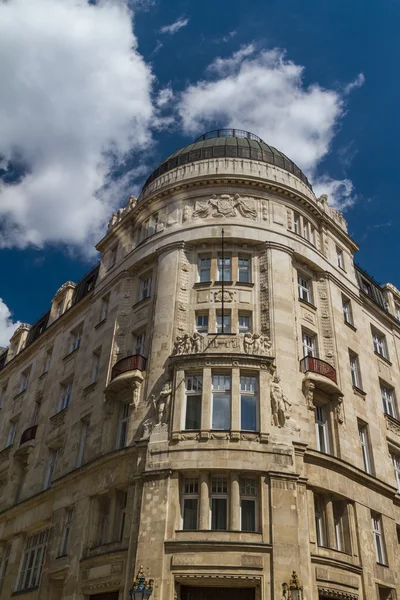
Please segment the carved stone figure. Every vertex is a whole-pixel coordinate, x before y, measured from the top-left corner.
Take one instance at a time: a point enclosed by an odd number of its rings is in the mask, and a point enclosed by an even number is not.
[[[262,219],[265,221],[269,220],[268,219],[268,202],[266,201],[262,201]]]
[[[174,345],[173,354],[177,355],[181,354],[198,353],[203,352],[203,335],[195,331],[192,335],[187,334],[187,333],[182,336],[177,336]]]
[[[253,338],[251,333],[248,332],[244,334],[243,342],[243,346],[244,352],[246,352],[248,354],[252,353],[253,343]]]
[[[344,421],[343,401],[343,396],[339,396],[337,400],[337,402],[335,406],[335,416],[338,423],[342,424]]]
[[[290,586],[289,586],[291,590],[297,590],[302,589],[302,586],[300,584],[299,578],[296,572],[296,571],[293,570],[292,575],[290,581]]]
[[[314,405],[314,399],[313,397],[314,393],[315,385],[312,381],[308,380],[304,382],[304,394],[306,401],[308,409],[313,410],[314,410],[315,406]]]
[[[289,598],[289,587],[287,583],[285,581],[282,585],[282,593],[281,600],[288,600]]]
[[[141,439],[145,439],[149,438],[152,432],[153,428],[153,422],[151,418],[147,418],[142,424],[142,434]]]
[[[132,384],[133,395],[132,400],[132,405],[134,409],[137,409],[139,404],[140,390],[140,382],[136,381],[135,380]]]
[[[194,219],[199,218],[206,218],[210,216],[217,217],[235,217],[239,214],[244,217],[256,220],[257,216],[257,211],[251,207],[237,194],[233,197],[228,194],[221,194],[219,199],[215,194],[206,202],[198,202],[198,208],[193,212],[192,216]]]
[[[248,332],[243,336],[243,349],[245,353],[250,354],[268,354],[271,348],[271,343],[268,337],[256,333],[252,334]]]
[[[192,347],[191,338],[191,337],[188,333],[184,334],[182,342],[182,352],[185,354],[190,353]]]
[[[200,333],[196,332],[192,335],[191,340],[191,348],[193,352],[198,353],[202,351],[202,343],[203,339]]]
[[[189,219],[190,215],[190,210],[189,205],[186,204],[183,209],[183,222],[185,222]]]
[[[270,394],[271,398],[271,405],[273,421],[274,425],[280,428],[285,426],[286,420],[289,416],[291,409],[291,404],[287,398],[284,394],[281,386],[280,385],[280,377],[277,375],[275,375],[271,384]]]
[[[108,230],[110,230],[113,226],[117,224],[118,220],[118,212],[114,212],[112,215],[111,219],[109,221],[108,226]]]
[[[128,212],[134,208],[136,206],[137,202],[137,198],[133,195],[130,195],[125,209],[127,213]]]
[[[171,381],[166,381],[163,385],[157,397],[153,394],[152,397],[153,404],[156,415],[157,421],[156,426],[159,425],[166,424],[168,420],[169,407],[172,391],[172,386]]]

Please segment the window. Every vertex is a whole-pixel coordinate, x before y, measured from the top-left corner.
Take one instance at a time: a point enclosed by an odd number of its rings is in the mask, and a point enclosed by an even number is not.
[[[224,255],[224,258],[220,254],[217,259],[218,273],[218,281],[230,281],[232,280],[231,257]]]
[[[303,332],[302,339],[303,351],[303,355],[306,356],[310,356],[315,357],[316,355],[316,336],[304,331]]]
[[[385,358],[387,358],[387,352],[385,336],[384,335],[377,332],[377,331],[373,330],[372,334],[374,351],[378,354]]]
[[[214,374],[212,378],[212,429],[228,430],[230,429],[231,409],[231,379],[230,375],[220,374]]]
[[[343,252],[337,245],[336,247],[336,251],[337,263],[338,267],[344,270],[344,257]]]
[[[226,477],[212,477],[211,496],[211,530],[226,530],[227,528],[228,491],[228,481]]]
[[[49,536],[49,530],[46,530],[28,537],[22,557],[20,571],[18,581],[18,590],[22,590],[32,588],[39,585],[44,558],[47,543]]]
[[[330,453],[329,432],[329,427],[326,406],[320,405],[315,407],[315,422],[316,430],[317,450],[321,452],[329,454]]]
[[[376,556],[376,560],[378,564],[386,565],[386,554],[384,540],[383,536],[382,519],[381,515],[376,513],[371,513],[372,525],[373,533],[374,537],[374,541]]]
[[[77,459],[76,468],[78,468],[83,464],[84,460],[85,449],[87,437],[89,426],[89,421],[87,420],[82,420],[81,423],[81,428],[80,441],[78,455]]]
[[[17,419],[10,421],[7,439],[6,446],[7,447],[13,445],[16,437],[16,433],[17,429],[18,421]]]
[[[400,305],[397,303],[395,303],[395,313],[396,319],[400,321]]]
[[[204,256],[205,257],[199,257],[198,266],[198,270],[199,282],[209,282],[211,279],[211,257],[207,256],[208,257]]]
[[[305,239],[309,240],[309,223],[303,216],[303,222],[302,235]]]
[[[363,459],[364,469],[368,474],[373,474],[372,462],[371,457],[370,444],[368,426],[360,421],[358,421],[359,436],[361,447]]]
[[[46,352],[43,370],[43,373],[47,373],[49,369],[51,361],[53,349],[51,348],[46,351]]]
[[[36,426],[38,424],[39,420],[39,416],[41,407],[41,403],[39,401],[35,401],[34,408],[34,410],[32,418],[32,426]]]
[[[100,503],[99,526],[99,536],[98,540],[100,545],[108,542],[109,538],[110,513],[110,501],[109,497],[106,496],[100,499],[99,505]]]
[[[300,235],[301,232],[300,227],[300,216],[298,213],[294,212],[294,232],[299,235]]]
[[[309,280],[306,279],[298,275],[298,290],[299,298],[309,303],[311,303],[311,299],[310,284]]]
[[[199,493],[198,478],[188,477],[190,478],[185,478],[183,494],[183,515],[182,530],[196,530],[198,527],[198,515]]]
[[[334,523],[335,537],[336,548],[338,551],[350,553],[350,537],[348,517],[347,507],[347,503],[342,501],[332,501]]]
[[[256,518],[256,512],[257,490],[256,480],[252,478],[242,478],[240,481],[240,503],[241,525],[241,530],[244,531],[255,532],[257,527]]]
[[[142,230],[143,232],[143,239],[147,239],[150,236],[157,232],[158,228],[159,220],[159,216],[157,212],[150,217],[144,221]]]
[[[361,278],[361,288],[364,293],[370,296],[372,296],[372,289],[370,284],[365,280]]]
[[[380,386],[384,412],[394,418],[397,418],[397,413],[393,389],[392,389],[382,384]]]
[[[60,552],[60,556],[65,556],[68,552],[68,545],[70,533],[70,530],[72,526],[73,516],[74,512],[74,508],[67,508],[66,512],[63,531]]]
[[[398,492],[400,495],[400,456],[399,454],[391,453],[393,464],[395,476]]]
[[[323,497],[317,494],[314,494],[315,526],[316,524],[316,535],[317,545],[321,547],[328,547],[327,536],[326,520],[325,507],[325,503]]]
[[[97,381],[100,362],[100,360],[101,350],[99,349],[94,352],[92,356],[92,363],[91,380],[90,378],[91,383],[93,383]]]
[[[30,373],[30,369],[28,369],[21,373],[20,379],[19,392],[20,393],[21,393],[26,390],[28,386]]]
[[[188,375],[186,378],[186,406],[185,429],[190,429],[197,430],[201,428],[202,395],[202,387],[203,383],[202,379],[202,375]]]
[[[63,410],[69,406],[72,389],[72,382],[68,382],[61,385],[61,393],[59,402],[58,411],[59,412]]]
[[[126,403],[121,405],[119,417],[118,429],[117,438],[117,448],[120,449],[125,447],[127,442],[128,425],[129,417],[129,404]]]
[[[100,322],[105,320],[107,317],[108,313],[110,296],[108,295],[101,299],[100,316]]]
[[[217,320],[217,332],[218,334],[227,333],[231,333],[231,312],[228,310],[224,310],[223,319],[222,316],[222,312],[218,311],[216,316]]]
[[[82,328],[79,328],[73,331],[72,331],[70,335],[69,352],[70,353],[79,348],[81,343],[82,333]]]
[[[251,315],[246,313],[243,313],[239,312],[238,317],[238,329],[239,333],[243,333],[251,332],[252,329],[251,324]]]
[[[122,541],[124,533],[125,523],[126,519],[127,499],[127,493],[124,491],[118,491],[117,498],[117,533],[116,531],[118,541]]]
[[[56,467],[59,449],[50,449],[49,451],[48,464],[45,477],[45,484],[44,489],[48,489],[51,485]]]
[[[112,249],[111,247],[109,258],[109,268],[111,268],[116,264],[117,260],[118,245],[115,245]]]
[[[239,255],[238,260],[238,281],[241,282],[249,283],[251,281],[250,274],[250,258],[248,257],[244,257]]]
[[[353,320],[350,300],[344,297],[342,297],[342,302],[344,319],[345,323],[352,325],[353,325]]]
[[[3,385],[0,391],[0,409],[3,407],[7,390],[7,384],[5,385]]]
[[[151,295],[151,286],[152,280],[151,275],[143,276],[140,280],[140,300],[148,299]]]
[[[352,385],[358,389],[362,389],[361,376],[360,372],[359,359],[357,355],[349,351],[349,358],[350,366],[352,381]]]
[[[62,314],[62,307],[63,303],[62,301],[58,301],[56,305],[55,318],[58,319]]]
[[[196,314],[196,328],[197,332],[202,333],[208,333],[208,328],[209,318],[208,314],[198,314],[200,313]]]
[[[11,542],[6,544],[0,564],[0,594],[2,588],[6,573],[10,556],[11,552],[12,543]]]
[[[258,431],[258,407],[257,384],[257,378],[254,376],[240,376],[240,387],[241,391],[240,400],[241,422],[241,430],[254,431]]]
[[[141,332],[136,334],[134,334],[133,353],[134,355],[138,354],[144,356],[145,352],[145,340],[146,336],[144,331]]]

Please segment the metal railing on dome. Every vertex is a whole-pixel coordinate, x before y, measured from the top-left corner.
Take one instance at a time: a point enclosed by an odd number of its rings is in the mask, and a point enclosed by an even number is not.
[[[250,132],[244,130],[238,129],[218,129],[207,132],[195,140],[195,144],[197,142],[220,137],[232,137],[248,139],[257,141],[261,143],[264,143],[262,139],[258,136]]]
[[[120,360],[113,366],[111,374],[111,380],[123,373],[130,371],[135,370],[145,371],[147,362],[146,358],[139,354],[135,354],[124,358]]]
[[[316,373],[324,376],[330,379],[335,383],[337,383],[336,371],[334,367],[328,363],[320,359],[311,356],[307,356],[300,360],[300,369],[303,373],[310,372]]]

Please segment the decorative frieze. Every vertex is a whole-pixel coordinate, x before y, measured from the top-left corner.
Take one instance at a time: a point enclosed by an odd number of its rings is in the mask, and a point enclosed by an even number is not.
[[[342,600],[358,600],[359,598],[358,594],[348,592],[338,589],[323,587],[318,586],[318,590],[320,597],[328,598],[332,598]]]
[[[259,266],[260,288],[260,310],[261,330],[261,334],[264,335],[270,336],[270,326],[269,303],[269,284],[268,261],[268,257],[267,252],[263,252],[259,257]]]
[[[176,325],[177,331],[182,332],[187,331],[188,327],[188,317],[189,295],[189,291],[190,261],[188,251],[187,249],[182,249],[180,254],[179,285],[176,306]]]
[[[240,216],[255,221],[257,218],[257,212],[254,206],[254,198],[242,198],[238,193],[233,196],[226,194],[222,194],[218,195],[214,194],[208,201],[198,201],[194,211],[192,214],[192,219],[205,219],[210,217],[219,218],[224,217],[228,218]]]
[[[228,334],[202,334],[195,332],[192,334],[185,333],[182,337],[178,335],[174,343],[173,355],[180,355],[217,352],[219,353],[228,351],[237,352],[243,352],[249,355],[270,356],[271,344],[269,337],[255,333],[238,334],[234,335]]]
[[[330,308],[328,289],[328,285],[326,277],[320,276],[317,282],[317,286],[321,321],[322,338],[323,342],[322,344],[323,348],[324,360],[333,366],[335,366],[333,331]]]

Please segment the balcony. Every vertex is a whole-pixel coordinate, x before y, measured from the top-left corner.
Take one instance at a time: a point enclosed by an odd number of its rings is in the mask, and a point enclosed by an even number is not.
[[[147,359],[139,354],[128,356],[118,361],[112,368],[110,381],[105,391],[106,395],[112,397],[122,392],[129,392],[136,388],[138,383],[140,385],[144,378],[143,372],[146,370]]]
[[[21,436],[20,442],[20,446],[21,446],[27,442],[35,440],[36,433],[37,429],[37,425],[35,425],[30,427],[23,432]]]
[[[305,374],[304,381],[311,380],[316,386],[316,387],[324,391],[329,394],[342,395],[341,391],[337,384],[337,377],[335,368],[328,363],[318,358],[311,356],[305,356],[300,362],[300,370]]]

